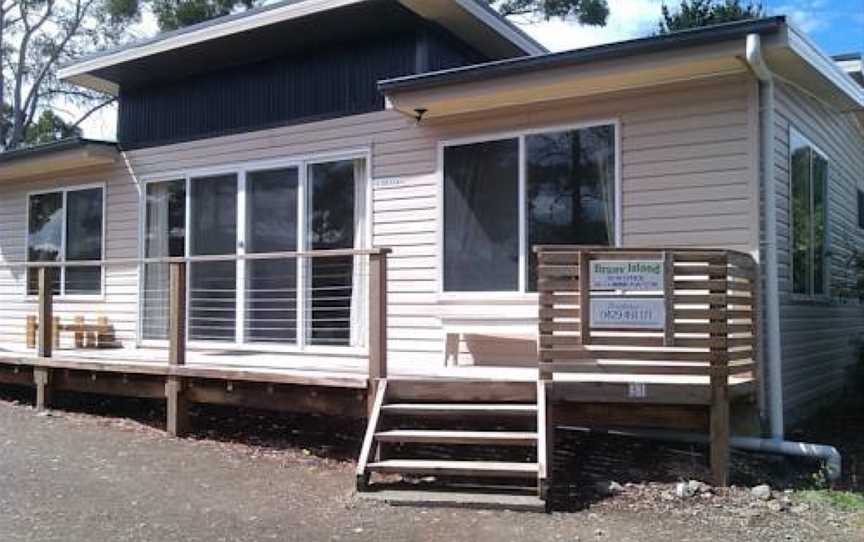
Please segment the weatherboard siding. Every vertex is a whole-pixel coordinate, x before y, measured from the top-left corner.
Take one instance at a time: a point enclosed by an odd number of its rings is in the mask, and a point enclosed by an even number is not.
[[[857,302],[838,299],[839,291],[848,281],[847,264],[851,246],[864,247],[864,232],[857,225],[857,189],[864,189],[864,129],[851,114],[840,113],[789,85],[779,83],[776,88],[775,157],[774,179],[777,196],[779,285],[780,289],[784,402],[788,423],[795,423],[843,386],[847,376],[847,368],[857,360],[856,341],[864,331],[864,308]],[[828,213],[829,287],[832,293],[831,299],[807,299],[792,293],[790,215],[789,134],[792,127],[827,154],[829,165],[828,190]]]
[[[389,273],[389,350],[393,363],[425,363],[443,366],[445,337],[441,318],[484,318],[508,334],[533,334],[537,310],[536,296],[487,294],[479,298],[442,296],[438,292],[439,145],[440,141],[612,119],[620,121],[623,227],[623,243],[629,246],[721,247],[754,251],[757,237],[755,137],[755,81],[739,76],[651,90],[630,91],[598,99],[580,99],[474,114],[418,124],[391,109],[329,120],[128,151],[125,155],[138,180],[169,177],[178,172],[261,160],[282,159],[365,149],[372,155],[371,177],[398,179],[398,183],[384,183],[372,189],[372,225],[374,246],[393,247]],[[123,201],[123,212],[109,210],[109,257],[136,253],[138,232],[137,189],[129,178],[109,191],[109,201]],[[133,270],[109,290],[109,305],[117,308],[125,330],[133,331],[136,314],[136,276]],[[21,196],[16,205],[5,202],[4,226],[17,221],[23,251],[23,214],[13,212],[21,207]],[[533,349],[529,347],[518,356],[530,364]],[[462,344],[463,360],[470,360],[469,347]],[[23,323],[16,339],[23,342]]]
[[[19,182],[0,183],[0,262],[22,262],[26,256],[26,218],[28,193],[93,184],[105,184],[105,217],[106,223],[104,245],[105,257],[109,259],[137,258],[138,191],[136,185],[122,164],[118,162],[112,166],[43,178],[35,177]],[[136,266],[132,265],[110,266],[105,272],[103,296],[86,299],[74,299],[55,298],[54,315],[69,323],[75,315],[86,316],[91,323],[98,316],[107,316],[121,341],[130,344],[134,341],[137,324],[138,279]],[[36,315],[37,306],[34,298],[25,296],[25,271],[22,267],[0,268],[0,344],[25,344],[25,319],[28,314]],[[72,335],[63,333],[61,337],[62,344],[71,345]]]

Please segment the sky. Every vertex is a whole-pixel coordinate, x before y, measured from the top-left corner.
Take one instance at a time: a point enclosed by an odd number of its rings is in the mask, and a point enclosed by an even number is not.
[[[526,21],[514,21],[551,51],[559,51],[648,36],[656,30],[663,3],[675,7],[679,0],[609,0],[610,16],[605,27],[593,27],[581,26],[577,23],[554,20],[530,24]],[[770,15],[786,14],[796,26],[807,32],[829,55],[864,51],[864,0],[763,0]],[[103,139],[115,139],[116,109],[106,109],[101,114],[93,116],[82,125],[86,136]],[[151,18],[145,18],[139,33],[145,35],[155,33],[156,26]]]

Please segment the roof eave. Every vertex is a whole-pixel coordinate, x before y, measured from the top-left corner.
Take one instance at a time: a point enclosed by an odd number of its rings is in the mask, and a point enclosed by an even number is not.
[[[85,87],[117,95],[118,84],[93,74],[98,70],[235,34],[293,19],[365,2],[369,0],[309,0],[276,6],[246,15],[228,16],[221,21],[217,19],[158,36],[132,45],[87,56],[61,67],[58,71],[58,78]],[[486,26],[517,49],[528,55],[536,55],[548,52],[545,48],[517,27],[496,14],[490,9],[479,4],[478,0],[450,0],[456,5]],[[412,5],[413,0],[397,0],[401,5],[416,12]]]

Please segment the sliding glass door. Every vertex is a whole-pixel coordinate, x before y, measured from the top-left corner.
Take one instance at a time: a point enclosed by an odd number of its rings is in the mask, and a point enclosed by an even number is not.
[[[297,258],[280,258],[263,260],[250,260],[246,261],[245,341],[250,342],[297,343]],[[298,250],[298,168],[286,168],[273,170],[249,172],[246,179],[246,253],[293,252]]]
[[[218,261],[214,262],[194,262],[189,265],[189,309],[188,330],[190,340],[228,341],[233,342],[236,338],[237,300],[237,261]],[[237,253],[237,213],[238,191],[237,175],[231,174],[210,177],[192,178],[191,183],[190,213],[191,213],[189,250],[191,256],[232,255]]]
[[[249,168],[223,174],[147,183],[146,187],[144,242],[145,257],[235,255],[364,248],[365,244],[365,159],[352,159],[305,163],[271,168]],[[363,296],[361,259],[349,255],[323,258],[276,257],[272,258],[190,263],[188,277],[188,332],[190,341],[244,344],[264,344],[294,346],[357,346],[362,333]],[[165,340],[167,331],[168,265],[155,263],[143,266],[142,338]]]

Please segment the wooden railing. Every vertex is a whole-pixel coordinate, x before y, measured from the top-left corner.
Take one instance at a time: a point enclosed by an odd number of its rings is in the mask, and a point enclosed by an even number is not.
[[[390,248],[363,250],[332,250],[297,252],[277,252],[231,255],[101,260],[81,262],[33,262],[7,263],[2,266],[35,269],[38,273],[38,293],[36,327],[37,333],[37,355],[42,358],[51,358],[55,348],[56,332],[53,325],[40,325],[44,322],[54,322],[53,313],[54,298],[52,286],[55,281],[56,273],[63,267],[99,266],[103,267],[154,264],[167,264],[169,268],[168,319],[168,363],[172,365],[182,365],[186,363],[188,294],[187,289],[187,268],[188,264],[245,260],[261,260],[295,258],[305,260],[346,257],[367,258],[364,272],[366,296],[366,346],[368,350],[368,377],[373,382],[387,377],[387,265]]]
[[[729,250],[626,248],[565,246],[542,246],[535,249],[538,258],[539,334],[538,362],[540,386],[550,389],[555,374],[568,372],[671,377],[672,383],[688,376],[705,378],[710,388],[710,418],[712,450],[712,470],[717,481],[726,484],[728,468],[729,409],[730,383],[756,380],[758,376],[759,284],[757,265],[749,255]],[[639,262],[645,263],[647,272],[629,289],[625,283],[609,286],[610,269]],[[633,377],[628,400],[638,403],[645,390],[640,377]],[[634,279],[626,273],[618,279]]]

